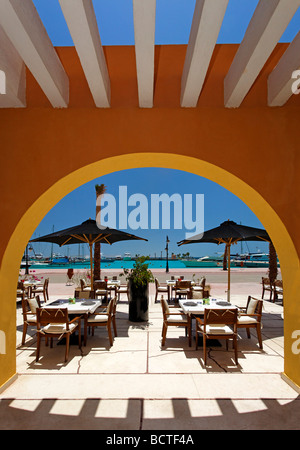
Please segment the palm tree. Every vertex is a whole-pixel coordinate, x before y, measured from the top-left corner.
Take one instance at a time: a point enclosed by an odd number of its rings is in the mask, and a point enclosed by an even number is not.
[[[101,246],[100,242],[98,242],[94,244],[94,280],[102,279],[101,278]],[[103,184],[99,184],[101,185],[96,184],[95,186],[96,194],[96,217],[97,223],[100,223],[101,205],[101,201],[100,197],[106,192],[106,186]]]
[[[275,281],[277,277],[278,272],[277,261],[277,256],[275,248],[272,242],[270,242],[269,245],[269,276],[270,282],[272,285]]]

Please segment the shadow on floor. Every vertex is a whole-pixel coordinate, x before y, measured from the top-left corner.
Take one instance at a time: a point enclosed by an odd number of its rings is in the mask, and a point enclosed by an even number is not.
[[[0,430],[90,430],[94,429],[101,430],[193,430],[215,429],[234,430],[242,429],[255,430],[253,429],[266,430],[278,429],[287,430],[300,430],[300,397],[297,398],[285,404],[281,404],[275,399],[261,399],[241,401],[226,399],[202,400],[175,399],[165,400],[149,400],[134,398],[126,400],[104,400],[100,399],[70,400],[49,399],[45,400],[22,400],[6,399],[0,401]],[[162,410],[166,405],[169,401],[167,417],[159,417]],[[114,411],[121,406],[121,402],[125,402],[121,408],[126,414],[117,414],[114,418]]]

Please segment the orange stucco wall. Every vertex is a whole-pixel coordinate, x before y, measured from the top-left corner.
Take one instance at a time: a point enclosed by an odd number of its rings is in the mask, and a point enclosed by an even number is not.
[[[184,155],[206,161],[227,171],[251,187],[262,196],[282,221],[299,257],[300,254],[300,234],[298,225],[300,216],[300,185],[299,181],[300,165],[299,153],[300,149],[299,126],[300,96],[293,96],[283,108],[267,108],[267,77],[287,46],[283,44],[277,46],[265,67],[240,108],[236,109],[225,109],[223,103],[223,81],[237,49],[237,45],[218,45],[215,50],[202,93],[196,108],[182,109],[179,104],[181,75],[186,51],[186,46],[160,46],[155,49],[155,84],[154,107],[150,109],[139,109],[138,102],[134,47],[109,47],[105,50],[111,81],[112,107],[108,109],[96,109],[74,48],[62,48],[56,49],[70,78],[70,106],[66,109],[53,109],[30,73],[27,73],[27,109],[0,109],[1,165],[0,190],[1,197],[0,246],[0,260],[17,225],[30,206],[57,181],[83,167],[105,158],[136,153],[152,153],[155,166],[155,153]],[[0,379],[0,385],[13,374],[14,368],[11,362],[9,373]],[[287,369],[288,375],[300,384],[292,369]],[[110,170],[115,170],[112,163]]]

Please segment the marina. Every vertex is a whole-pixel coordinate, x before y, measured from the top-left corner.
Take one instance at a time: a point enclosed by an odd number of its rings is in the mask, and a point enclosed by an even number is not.
[[[64,257],[46,258],[37,260],[33,259],[28,259],[28,268],[33,269],[66,269],[70,268],[77,269],[87,269],[91,266],[88,258],[70,257]],[[223,268],[223,257],[207,256],[203,256],[205,257],[184,259],[174,258],[168,259],[168,264],[170,269]],[[256,254],[232,255],[233,256],[230,262],[231,267],[246,268],[264,268],[268,269],[269,265],[269,255],[265,253]],[[114,257],[108,257],[102,256],[101,261],[101,268],[106,269],[129,269],[133,268],[136,257],[131,256],[130,253],[125,253],[124,256],[119,255]],[[155,258],[149,257],[147,262],[150,269],[166,269],[167,258]],[[22,270],[26,268],[26,260],[23,258],[21,265]],[[278,267],[280,267],[279,260]]]

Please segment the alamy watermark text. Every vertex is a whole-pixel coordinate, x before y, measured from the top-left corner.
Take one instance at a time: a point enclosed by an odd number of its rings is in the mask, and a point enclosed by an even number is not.
[[[135,193],[129,196],[127,186],[119,186],[118,198],[111,194],[106,193],[97,200],[97,205],[100,212],[97,214],[96,221],[98,225],[107,226],[113,228],[138,230],[136,229],[150,229],[154,230],[163,229],[167,230],[172,228],[179,230],[187,229],[186,238],[196,234],[204,233],[204,194],[183,194],[175,193],[171,195],[165,193],[159,194],[154,193],[149,196],[139,193]]]

